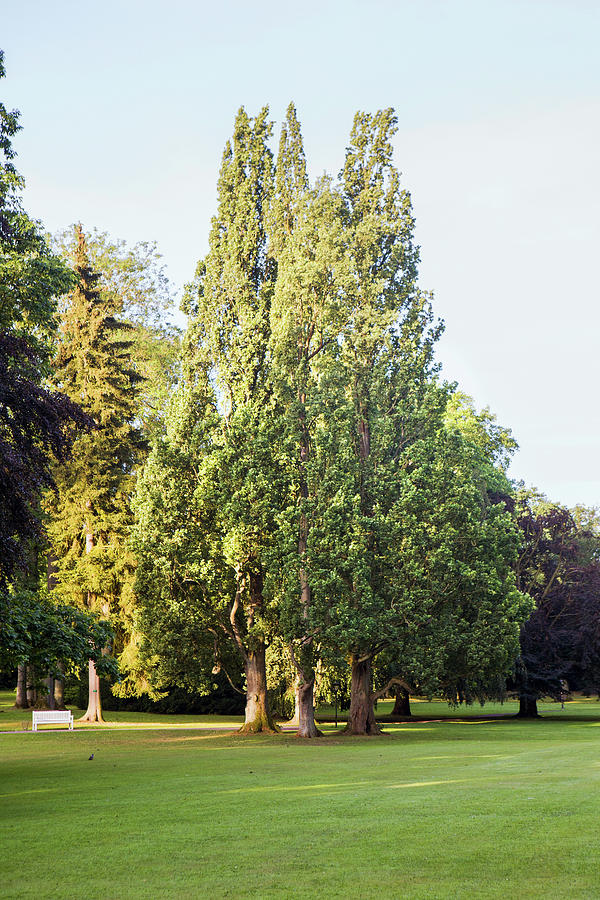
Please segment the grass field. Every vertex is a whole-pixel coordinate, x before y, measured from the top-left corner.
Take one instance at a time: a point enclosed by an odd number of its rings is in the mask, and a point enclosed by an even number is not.
[[[8,710],[12,697],[3,694],[0,730],[16,729],[0,735],[0,897],[74,898],[317,897],[380,898],[567,898],[600,896],[600,852],[597,834],[600,809],[600,703],[548,704],[548,716],[538,721],[456,719],[444,704],[417,705],[422,721],[389,725],[381,738],[343,738],[328,727],[325,740],[300,743],[293,735],[246,737],[209,730],[235,720],[111,713],[113,727],[25,733],[20,728],[32,715]]]

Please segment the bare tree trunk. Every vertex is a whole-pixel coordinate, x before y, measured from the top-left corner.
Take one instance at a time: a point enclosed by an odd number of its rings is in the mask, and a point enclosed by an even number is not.
[[[352,657],[351,664],[351,699],[348,723],[344,733],[356,735],[376,735],[381,733],[381,729],[375,720],[372,684],[372,662],[371,658]]]
[[[34,707],[37,701],[37,691],[35,685],[35,671],[33,666],[27,664],[26,671],[26,694],[28,707]]]
[[[271,713],[267,688],[265,649],[264,639],[255,635],[251,639],[251,645],[243,638],[237,622],[237,614],[245,596],[244,610],[246,621],[247,634],[252,635],[256,614],[261,611],[264,605],[262,590],[262,575],[261,571],[244,572],[240,565],[236,570],[237,589],[230,613],[232,634],[243,659],[246,678],[246,704],[244,725],[239,729],[239,733],[278,732],[279,728],[274,721]]]
[[[300,679],[297,673],[294,682],[294,713],[292,717],[286,722],[287,725],[292,726],[298,726],[300,721],[299,702]]]
[[[105,724],[102,711],[100,688],[100,681],[93,660],[89,660],[88,665],[88,683],[89,687],[88,694],[88,704],[86,712],[78,721],[96,722],[100,724]]]
[[[272,717],[269,706],[267,687],[264,643],[261,642],[255,650],[247,651],[244,663],[247,685],[245,717],[245,722],[239,732],[245,734],[263,732],[274,733],[280,731]]]
[[[55,680],[53,676],[48,676],[46,679],[47,692],[45,700],[46,700],[46,705],[49,710],[53,710],[56,709],[54,692]]]
[[[518,715],[518,717],[527,718],[535,718],[539,716],[537,708],[537,700],[535,696],[521,694],[519,698],[520,704]]]
[[[27,697],[27,690],[26,665],[23,664],[18,666],[16,696],[15,708],[20,709],[27,709],[29,705]]]
[[[322,732],[317,728],[314,715],[314,695],[315,677],[311,662],[310,650],[306,651],[310,663],[306,666],[304,661],[297,658],[291,645],[289,647],[292,660],[296,668],[295,689],[295,710],[294,719],[289,723],[297,726],[297,737],[314,738],[323,736]]]
[[[55,709],[60,710],[66,709],[64,701],[65,677],[65,667],[63,662],[58,662],[58,668],[60,675],[54,680],[54,693]]]
[[[379,735],[381,730],[375,719],[372,677],[372,667],[373,655],[364,655],[370,651],[364,649],[362,654],[357,652],[351,656],[351,687],[350,708],[345,733],[356,735]],[[358,416],[358,453],[360,465],[360,511],[365,518],[373,518],[374,513],[369,476],[369,460],[371,447],[370,418],[370,400],[368,386],[366,392],[356,380],[355,384],[356,398],[356,409]],[[365,544],[365,550],[371,559],[374,548],[374,529],[370,529]],[[360,605],[360,595],[355,599]]]
[[[323,737],[322,732],[317,728],[314,715],[314,679],[309,682],[303,680],[299,682],[297,695],[298,701],[298,710],[299,716],[297,736],[305,738]]]
[[[313,639],[310,634],[304,633],[303,649],[298,660],[291,649],[292,659],[296,667],[297,673],[296,686],[297,736],[305,738],[322,737],[322,732],[317,728],[314,717],[314,692],[315,678],[313,648]],[[306,566],[309,532],[309,524],[305,509],[302,508],[299,523],[298,546],[300,602],[303,619],[308,624],[312,599],[310,583]],[[306,394],[301,389],[298,396],[300,412],[300,428],[301,432],[299,466],[300,498],[303,503],[308,502],[309,492],[306,471],[306,467],[310,454],[310,438],[307,427],[305,406]]]
[[[402,685],[396,685],[395,694],[395,704],[391,715],[398,716],[407,717],[411,716],[410,701],[410,696],[408,691]]]
[[[99,677],[96,670],[95,664],[91,658],[88,662],[88,704],[86,712],[78,721],[95,722],[101,724],[105,724],[102,711]],[[94,547],[94,536],[90,524],[86,522],[85,530],[86,532],[86,554],[91,553]],[[92,609],[92,596],[88,593],[88,608]],[[88,507],[91,505],[88,500]]]

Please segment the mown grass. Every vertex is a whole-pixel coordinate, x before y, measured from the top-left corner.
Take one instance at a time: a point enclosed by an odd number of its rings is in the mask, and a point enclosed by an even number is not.
[[[2,855],[0,897],[47,898],[343,897],[358,898],[600,897],[600,853],[596,836],[600,801],[600,720],[598,704],[584,701],[585,715],[560,713],[534,722],[502,719],[425,721],[387,726],[388,735],[378,738],[346,738],[332,732],[320,742],[300,742],[292,735],[246,737],[180,725],[180,717],[159,717],[170,728],[85,730],[0,734],[0,820]]]

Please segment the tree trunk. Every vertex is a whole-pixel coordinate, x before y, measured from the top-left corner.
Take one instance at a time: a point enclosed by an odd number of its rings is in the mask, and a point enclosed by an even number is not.
[[[290,645],[290,653],[296,669],[296,675],[294,684],[295,692],[295,709],[294,716],[288,724],[297,726],[297,736],[307,738],[323,737],[322,733],[316,726],[314,715],[314,690],[315,680],[310,651],[306,651],[307,660],[302,660],[302,653],[298,659]],[[313,676],[307,678],[307,672]]]
[[[381,731],[375,719],[372,683],[372,657],[364,658],[354,654],[351,658],[351,694],[348,721],[344,733],[356,735],[379,735]],[[360,386],[357,381],[355,385],[357,401],[360,473],[360,509],[363,517],[373,518],[373,504],[368,476],[368,466],[371,444],[369,413],[370,403],[368,387],[365,392],[365,385]],[[365,549],[367,557],[367,565],[371,565],[373,546],[373,529],[370,529],[366,540]],[[359,604],[361,597],[357,597]]]
[[[299,679],[297,695],[299,717],[297,737],[309,738],[322,737],[323,735],[316,725],[314,715],[314,679],[308,683]]]
[[[48,676],[46,679],[47,692],[46,697],[46,705],[49,710],[56,710],[54,689],[55,685],[55,680],[53,676]]]
[[[519,698],[520,704],[518,715],[518,717],[529,718],[535,718],[539,716],[537,708],[537,700],[535,696],[521,694]]]
[[[29,705],[27,697],[27,692],[26,665],[18,665],[16,696],[15,708],[20,709],[27,709]]]
[[[395,694],[395,704],[391,714],[394,716],[407,717],[411,716],[410,701],[410,696],[408,691],[400,685],[396,685]]]
[[[286,725],[297,727],[299,725],[300,717],[299,707],[300,703],[299,699],[300,681],[299,675],[296,675],[294,682],[294,711],[293,715],[286,723]]]
[[[78,721],[96,722],[100,724],[105,724],[102,712],[100,686],[99,677],[96,670],[95,664],[91,658],[88,662],[88,704],[86,712]],[[85,524],[86,544],[86,554],[91,553],[94,548],[94,537],[90,523],[87,520]],[[90,610],[93,608],[93,596],[88,592],[87,599],[87,605]],[[86,508],[91,509],[91,503],[88,499]],[[106,615],[107,610],[103,608],[103,611]]]
[[[26,689],[27,703],[28,707],[34,707],[37,700],[37,691],[35,685],[35,671],[33,666],[27,664],[26,671]]]
[[[344,732],[348,734],[359,735],[375,735],[380,734],[381,730],[375,720],[372,685],[372,662],[370,658],[365,660],[357,657],[352,657],[351,664],[351,699],[347,726]]]
[[[100,724],[106,724],[102,712],[99,677],[96,671],[95,665],[93,661],[89,659],[88,668],[89,666],[88,677],[89,684],[88,705],[86,712],[78,721],[96,722]]]
[[[48,591],[52,591],[57,585],[56,571],[57,567],[56,562],[56,558],[50,553],[48,553],[46,561],[46,579]]]
[[[245,713],[245,722],[239,732],[245,734],[263,732],[274,733],[280,731],[272,717],[269,706],[267,687],[265,659],[265,644],[261,642],[256,650],[247,652],[244,665],[247,684],[246,706]]]
[[[314,661],[312,655],[312,638],[305,634],[304,652],[296,663],[298,671],[296,685],[296,707],[298,715],[297,737],[310,738],[321,737],[322,733],[317,728],[314,717]],[[306,563],[309,533],[309,523],[304,506],[300,516],[298,542],[300,605],[304,620],[308,623],[312,598]],[[300,496],[302,503],[306,503],[309,496],[308,484],[306,476],[306,467],[310,454],[310,440],[306,419],[306,395],[302,389],[298,396],[300,412],[300,424],[301,432],[299,470]]]
[[[58,662],[58,668],[60,675],[55,679],[54,686],[54,691],[55,709],[60,710],[65,710],[66,708],[64,700],[65,680],[65,666],[63,662]]]

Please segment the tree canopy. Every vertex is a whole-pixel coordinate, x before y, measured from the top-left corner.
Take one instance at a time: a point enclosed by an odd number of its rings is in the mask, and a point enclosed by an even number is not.
[[[313,694],[317,667],[351,663],[352,683],[349,731],[375,733],[373,665],[379,653],[413,644],[412,663],[457,695],[457,685],[510,671],[517,648],[519,627],[530,607],[515,585],[516,526],[497,494],[509,485],[502,469],[512,445],[509,433],[493,424],[491,414],[459,409],[451,386],[439,383],[433,351],[442,327],[433,314],[431,296],[419,288],[411,202],[392,160],[392,139],[397,126],[393,110],[356,115],[341,176],[309,185],[299,124],[292,104],[284,122],[275,164],[267,143],[272,129],[264,108],[254,120],[240,109],[223,156],[209,250],[183,303],[190,322],[182,346],[182,379],[168,413],[166,432],[153,449],[138,487],[136,536],[139,561],[137,588],[151,650],[171,657],[171,670],[191,661],[172,638],[177,621],[204,658],[224,658],[225,637],[237,651],[246,672],[248,729],[270,728],[264,652],[269,641],[286,648],[295,670],[300,734],[314,737]],[[428,654],[417,648],[416,634],[431,647]]]

